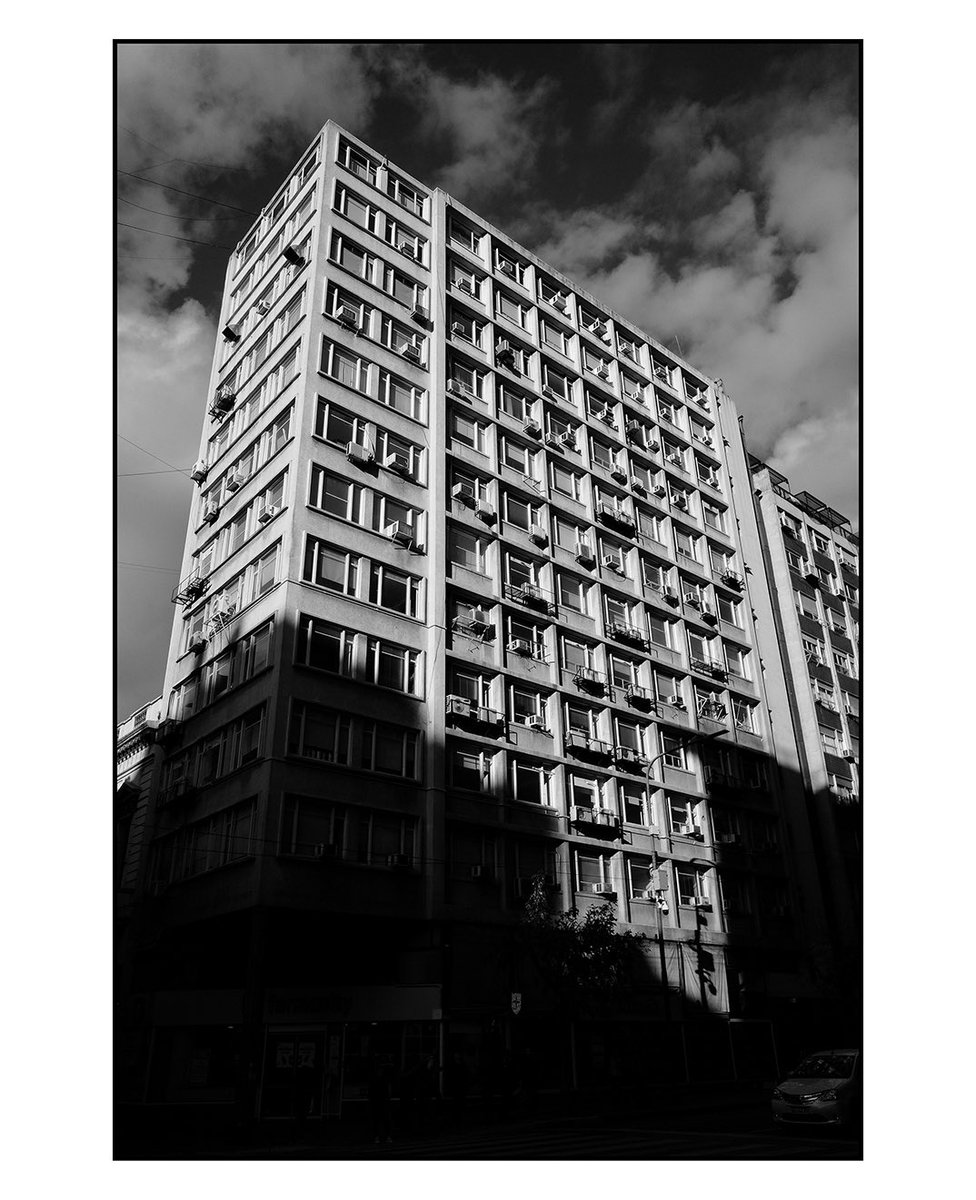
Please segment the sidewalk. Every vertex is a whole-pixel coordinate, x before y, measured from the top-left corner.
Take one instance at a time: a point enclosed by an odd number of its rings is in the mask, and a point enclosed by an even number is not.
[[[116,1147],[116,1153],[127,1159],[203,1159],[289,1157],[341,1157],[344,1150],[351,1157],[396,1156],[398,1147],[429,1145],[434,1158],[439,1139],[498,1130],[519,1131],[570,1120],[585,1123],[626,1116],[642,1118],[680,1113],[699,1114],[767,1103],[772,1083],[719,1083],[633,1089],[611,1093],[545,1093],[533,1098],[471,1100],[463,1107],[447,1101],[436,1107],[420,1130],[411,1130],[398,1103],[393,1106],[393,1143],[374,1144],[366,1111],[349,1113],[340,1120],[310,1121],[302,1127],[290,1122],[262,1122],[248,1129],[211,1134],[205,1131],[137,1138]]]

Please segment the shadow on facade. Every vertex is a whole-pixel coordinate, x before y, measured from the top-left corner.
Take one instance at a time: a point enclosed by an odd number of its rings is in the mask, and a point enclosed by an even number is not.
[[[742,790],[727,781],[705,798],[709,823],[699,843],[663,836],[655,843],[663,865],[710,872],[712,907],[682,905],[671,876],[667,913],[630,892],[623,858],[640,854],[649,836],[625,825],[605,839],[576,839],[565,818],[531,813],[499,796],[456,804],[453,792],[362,781],[321,762],[295,762],[283,710],[272,724],[262,756],[207,786],[164,797],[139,847],[138,885],[118,919],[116,1091],[119,1157],[170,1129],[214,1132],[328,1119],[363,1119],[377,1066],[389,1072],[395,1095],[408,1096],[429,1062],[436,1092],[455,1105],[531,1106],[541,1096],[595,1093],[640,1103],[684,1085],[773,1079],[803,1052],[830,1044],[860,1044],[859,936],[848,906],[818,900],[856,886],[861,866],[857,811],[840,813],[844,853],[827,855],[817,836],[798,837],[811,824],[810,806],[836,810],[833,798],[804,796],[801,782],[768,763],[769,791]],[[542,967],[521,922],[526,874],[556,863],[551,903],[584,909],[604,899],[576,893],[574,852],[602,847],[620,863],[617,910],[644,938],[617,987],[595,995],[556,984]],[[195,739],[203,712],[158,749],[163,765]],[[778,844],[750,845],[752,823],[776,818],[779,795]],[[393,846],[395,823],[417,819],[416,842]],[[479,840],[494,847],[490,872],[485,854],[458,859],[458,849]],[[720,810],[740,832],[720,843],[712,834]],[[445,746],[429,748],[427,770],[444,779]],[[253,802],[247,828],[223,816]],[[180,870],[166,846],[182,838]],[[425,832],[430,820],[447,828],[443,838]],[[835,878],[842,859],[850,878]]]

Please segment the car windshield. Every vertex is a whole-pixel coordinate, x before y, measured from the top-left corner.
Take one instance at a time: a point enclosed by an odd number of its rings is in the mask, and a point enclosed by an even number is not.
[[[843,1054],[831,1055],[822,1054],[811,1056],[802,1061],[796,1068],[789,1073],[789,1078],[849,1078],[853,1073],[855,1061],[855,1056],[851,1054]]]

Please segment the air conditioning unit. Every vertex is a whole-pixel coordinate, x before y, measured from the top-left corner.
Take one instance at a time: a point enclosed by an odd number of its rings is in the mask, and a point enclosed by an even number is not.
[[[548,541],[548,536],[543,528],[538,525],[534,525],[530,528],[529,535],[530,539],[536,544],[543,547]]]
[[[621,482],[627,479],[627,474],[625,469],[619,465],[614,465],[610,470],[611,477]]]
[[[428,319],[428,311],[422,304],[414,304],[411,310],[411,318],[419,322],[426,322]]]
[[[589,332],[601,337],[605,335],[607,331],[607,327],[605,322],[598,319],[586,327]]]
[[[254,306],[260,316],[268,315],[272,307],[272,302],[268,300],[261,300]]]
[[[542,432],[541,424],[533,419],[527,419],[523,425],[523,431],[528,435],[532,437],[540,437]]]
[[[498,271],[511,277],[516,277],[517,271],[515,264],[507,260],[501,260],[498,265]]]
[[[209,584],[206,579],[198,576],[188,581],[184,590],[187,596],[192,599],[204,594],[208,590]]]
[[[561,435],[555,432],[551,432],[546,435],[545,440],[547,445],[554,448],[559,447],[563,444],[561,439]]]
[[[225,481],[226,490],[232,493],[240,489],[240,488],[246,480],[245,476],[239,472],[232,472],[227,477]]]
[[[518,638],[514,638],[509,640],[507,649],[511,652],[528,657],[533,657],[533,650],[532,643],[526,639]]]
[[[677,453],[672,453],[667,455],[666,456],[666,460],[673,465],[682,466],[684,465],[684,461],[681,455]]]
[[[315,845],[313,849],[314,857],[325,860],[339,857],[339,847],[338,843],[332,842],[320,842]]]
[[[241,337],[241,323],[228,323],[222,331],[222,336],[226,342],[233,343],[240,341]]]
[[[450,394],[468,399],[473,395],[470,387],[459,379],[455,378],[451,378],[447,380],[446,391]]]
[[[557,293],[550,299],[550,304],[558,310],[565,314],[568,312],[568,304],[567,299],[562,293]]]
[[[203,520],[209,523],[213,523],[219,517],[219,506],[214,503],[208,503],[205,507],[203,513]]]
[[[392,523],[384,528],[384,536],[397,543],[407,548],[412,548],[414,545],[414,527],[404,522],[398,521]]]
[[[847,763],[857,764],[857,757],[850,747],[844,747],[842,751],[842,756]]]
[[[497,518],[495,510],[484,503],[477,503],[475,510],[475,514],[479,519],[488,524],[493,524]]]
[[[661,498],[665,497],[667,494],[667,487],[661,484],[659,484],[654,486],[653,490],[653,494]]]
[[[595,894],[607,900],[615,900],[617,893],[610,885],[594,883],[590,885],[590,890]]]
[[[409,361],[419,365],[421,361],[421,354],[419,348],[412,343],[408,343],[400,351],[401,356]]]
[[[621,344],[619,348],[619,353],[623,356],[634,361],[635,355],[633,347],[627,344]]]
[[[559,435],[560,442],[565,446],[570,446],[575,449],[576,447],[576,431],[568,430]]]
[[[595,814],[593,809],[583,805],[573,805],[570,809],[570,820],[574,823],[581,823],[586,824],[595,823]]]
[[[357,310],[347,305],[341,305],[336,312],[336,318],[340,324],[347,328],[358,332],[360,327],[359,318],[359,314]]]
[[[471,717],[474,713],[474,706],[472,700],[456,695],[447,695],[447,709],[451,714]]]
[[[199,483],[204,481],[208,472],[208,468],[207,463],[203,460],[199,460],[193,464],[190,472],[190,476],[193,481]]]
[[[414,259],[417,259],[417,252],[415,246],[411,243],[407,241],[402,241],[397,244],[398,251],[405,254]]]
[[[383,461],[383,466],[388,469],[404,477],[410,477],[411,473],[410,461],[406,455],[398,452],[394,452],[386,456]]]
[[[454,282],[455,287],[469,294],[473,294],[473,288],[470,280],[458,278]]]
[[[464,325],[459,322],[453,322],[451,326],[451,334],[457,336],[465,336],[466,332]]]
[[[411,865],[411,860],[409,855],[401,853],[387,855],[386,862],[388,867],[401,868],[409,868]]]
[[[222,630],[232,619],[236,611],[236,607],[232,605],[225,608],[221,608],[214,611],[211,615],[210,622],[214,629],[218,631]]]
[[[679,493],[674,496],[672,500],[673,505],[679,509],[686,510],[688,506],[687,498],[682,494]]]
[[[595,374],[599,377],[605,380],[609,380],[610,376],[608,369],[605,365],[601,365],[596,369]]]
[[[547,728],[543,717],[539,716],[531,716],[527,718],[526,723],[527,727],[536,731],[545,732]]]
[[[646,448],[649,453],[656,454],[660,449],[660,443],[656,440],[652,439],[646,443]]]
[[[712,901],[707,897],[703,896],[695,897],[695,907],[704,910],[710,911],[712,908]]]
[[[554,400],[560,401],[565,398],[563,396],[550,386],[547,384],[542,387],[543,394]]]
[[[346,456],[349,461],[363,466],[371,464],[374,460],[374,456],[372,452],[365,447],[355,442],[346,443],[345,452]]]
[[[301,265],[306,261],[298,249],[290,245],[283,250],[282,257],[288,262],[293,265]]]
[[[452,487],[452,498],[466,505],[471,506],[475,503],[475,494],[471,485],[461,482],[459,482]]]
[[[641,402],[641,392],[638,390],[630,390],[625,387],[623,390],[624,397],[629,400],[637,403]]]
[[[706,623],[712,625],[717,625],[717,617],[711,609],[704,605],[701,606],[702,620]]]
[[[483,610],[477,609],[473,609],[470,616],[471,623],[475,626],[481,626],[485,628],[489,627],[489,618],[487,613]]]
[[[207,643],[207,639],[201,632],[191,636],[186,647],[188,653],[197,653],[203,650]]]
[[[716,841],[722,844],[731,845],[735,845],[739,843],[739,837],[737,833],[731,832],[720,832],[716,834]]]
[[[593,552],[589,544],[582,542],[577,542],[575,548],[575,559],[582,564],[591,564],[595,561]]]
[[[670,587],[664,587],[661,591],[662,600],[672,606],[676,606],[678,602],[677,596]]]
[[[685,604],[695,608],[701,608],[701,602],[697,593],[693,592],[684,593],[683,600]]]
[[[602,560],[602,564],[604,568],[610,569],[618,573],[622,573],[623,568],[617,556],[613,555],[605,555]]]
[[[276,517],[280,511],[280,507],[276,505],[265,505],[258,515],[258,521],[262,524],[266,524]]]
[[[669,700],[664,701],[673,707],[680,710],[684,710],[686,706],[684,699],[679,695],[676,694]]]

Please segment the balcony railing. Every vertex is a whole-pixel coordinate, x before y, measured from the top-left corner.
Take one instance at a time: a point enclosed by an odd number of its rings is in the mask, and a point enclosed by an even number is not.
[[[567,734],[565,740],[565,747],[567,752],[606,759],[610,759],[614,753],[612,745],[582,732],[570,730]]]
[[[181,604],[185,607],[206,594],[209,589],[209,580],[195,571],[178,584],[171,597],[171,602]]]
[[[602,694],[608,689],[608,675],[590,668],[578,667],[574,673],[573,680],[577,688],[591,692]]]
[[[535,584],[529,583],[522,584],[505,584],[505,594],[507,598],[521,604],[551,613],[555,613],[556,607],[553,594]]]

